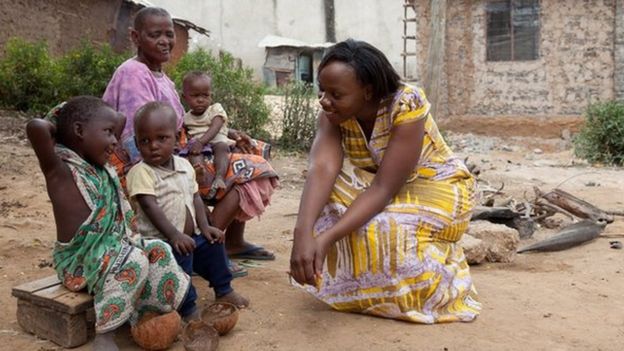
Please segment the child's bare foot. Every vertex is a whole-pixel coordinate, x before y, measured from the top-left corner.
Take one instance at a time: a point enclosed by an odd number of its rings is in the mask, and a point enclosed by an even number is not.
[[[182,318],[185,323],[191,322],[191,321],[195,320],[200,319],[201,315],[199,311],[199,309],[195,308],[189,315],[185,316]]]
[[[245,308],[249,306],[249,300],[244,297],[236,292],[234,291],[233,291],[221,297],[215,299],[216,302],[227,302],[232,304],[238,307],[239,308]]]
[[[97,334],[93,342],[93,351],[120,351],[114,340],[114,331],[101,334]]]

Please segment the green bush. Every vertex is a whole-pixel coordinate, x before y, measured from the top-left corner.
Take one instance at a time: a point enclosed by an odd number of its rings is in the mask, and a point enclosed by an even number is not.
[[[315,93],[312,85],[301,82],[290,83],[284,90],[285,100],[282,122],[282,133],[278,143],[285,149],[303,151],[309,151],[315,135],[317,110]]]
[[[225,109],[230,119],[230,127],[236,128],[246,132],[256,138],[267,138],[269,134],[263,129],[269,118],[269,110],[264,101],[264,87],[254,81],[252,70],[241,66],[231,54],[223,52],[217,58],[204,49],[199,49],[184,55],[176,65],[168,70],[171,77],[180,91],[182,87],[182,80],[186,72],[200,70],[208,72],[212,76],[213,94],[213,101],[221,103]]]
[[[84,40],[79,47],[71,51],[59,59],[59,68],[63,81],[61,93],[61,98],[65,100],[73,96],[82,95],[102,96],[108,83],[117,67],[132,55],[129,53],[121,54],[115,53],[109,45],[96,46]]]
[[[264,91],[265,95],[283,96],[285,95],[285,91],[283,87],[277,86],[270,86],[265,84],[264,87]]]
[[[612,165],[624,165],[624,102],[613,101],[592,104],[587,109],[585,113],[585,123],[579,134],[574,138],[574,146],[575,154],[580,157],[592,162],[602,163]]]
[[[12,38],[7,41],[4,55],[0,60],[0,103],[3,107],[25,111],[41,112],[53,105],[54,101],[58,101],[60,76],[56,62],[50,58],[45,42],[30,43],[18,38]]]
[[[7,43],[4,56],[0,60],[0,105],[7,108],[33,112],[44,112],[61,101],[77,95],[85,95],[102,96],[108,82],[117,66],[131,55],[114,53],[108,45],[97,46],[85,41],[77,48],[57,59],[50,57],[48,48],[45,42],[30,43],[20,38],[12,38]]]

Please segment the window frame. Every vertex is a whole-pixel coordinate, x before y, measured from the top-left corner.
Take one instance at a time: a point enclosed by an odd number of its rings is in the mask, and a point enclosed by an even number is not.
[[[541,23],[542,15],[542,8],[541,0],[533,0],[537,10],[535,13],[538,24],[534,36],[534,42],[535,50],[534,48],[533,58],[525,59],[516,59],[516,41],[514,37],[513,17],[514,15],[514,2],[517,0],[487,0],[485,3],[485,53],[485,63],[496,62],[525,62],[536,61],[541,58],[540,49],[542,22]],[[488,9],[489,5],[494,2],[503,2],[506,1],[509,9],[508,13],[509,15],[510,59],[494,59],[490,58],[490,43],[489,26],[491,13]]]

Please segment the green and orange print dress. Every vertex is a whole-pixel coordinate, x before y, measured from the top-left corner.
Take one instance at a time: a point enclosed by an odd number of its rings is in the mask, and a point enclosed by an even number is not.
[[[315,224],[314,235],[320,235],[336,223],[357,196],[369,187],[382,161],[394,126],[425,120],[425,135],[420,159],[406,183],[385,208],[362,227],[340,240],[329,250],[322,276],[316,287],[308,287],[308,291],[337,310],[362,313],[426,324],[442,322],[473,321],[481,309],[463,251],[458,242],[468,226],[475,201],[475,181],[461,160],[455,157],[441,136],[429,112],[430,106],[422,90],[404,84],[380,109],[369,142],[365,137],[357,121],[353,118],[341,124],[342,144],[352,168],[345,164],[334,186],[329,200]]]
[[[64,286],[73,291],[79,291],[85,288],[94,296],[96,320],[95,328],[97,333],[103,333],[116,329],[127,321],[132,324],[136,323],[145,312],[165,313],[177,309],[184,299],[189,287],[190,278],[178,265],[168,244],[158,240],[143,240],[133,227],[134,215],[124,195],[114,170],[108,167],[95,167],[86,161],[73,151],[61,145],[57,145],[56,153],[70,169],[75,182],[84,200],[92,213],[78,229],[71,241],[67,243],[56,242],[53,254],[55,269]]]

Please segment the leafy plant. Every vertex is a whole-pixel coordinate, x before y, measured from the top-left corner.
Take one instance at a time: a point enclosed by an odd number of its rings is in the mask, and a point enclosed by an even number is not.
[[[264,90],[265,95],[269,95],[284,96],[285,92],[284,88],[280,86],[271,86],[265,85]]]
[[[184,55],[176,65],[169,69],[169,74],[180,91],[182,87],[182,80],[185,74],[190,71],[199,70],[208,72],[212,76],[213,101],[221,103],[225,109],[231,122],[230,126],[246,132],[257,138],[267,138],[269,134],[263,129],[269,118],[269,110],[264,101],[264,87],[253,80],[252,69],[244,67],[230,53],[222,52],[216,57],[203,49],[198,49]]]
[[[57,59],[50,57],[46,42],[39,42],[31,43],[19,38],[12,38],[7,43],[4,56],[0,60],[0,105],[6,108],[35,112],[44,112],[61,101],[77,95],[86,95],[101,96],[115,69],[130,55],[114,53],[108,45],[97,46],[85,41],[77,48]]]
[[[316,127],[316,117],[318,110],[315,103],[316,98],[312,85],[297,81],[288,85],[284,90],[285,96],[285,103],[283,112],[282,129],[282,133],[278,143],[284,148],[292,150],[309,151],[315,135]]]
[[[12,38],[7,41],[4,55],[0,61],[0,103],[3,107],[26,111],[42,112],[52,105],[54,100],[58,100],[59,86],[61,80],[56,62],[49,57],[46,43],[42,41],[30,43],[18,38]]]
[[[132,54],[126,53],[120,54],[113,52],[112,48],[108,45],[96,46],[88,41],[83,41],[80,46],[71,51],[59,59],[59,67],[63,80],[61,95],[61,99],[67,99],[73,96],[80,95],[85,95],[102,96],[106,88],[108,82],[111,78],[116,68]]]
[[[585,114],[586,121],[580,132],[574,139],[574,149],[576,155],[589,161],[614,165],[624,165],[624,102],[616,101],[593,103],[586,109]]]

